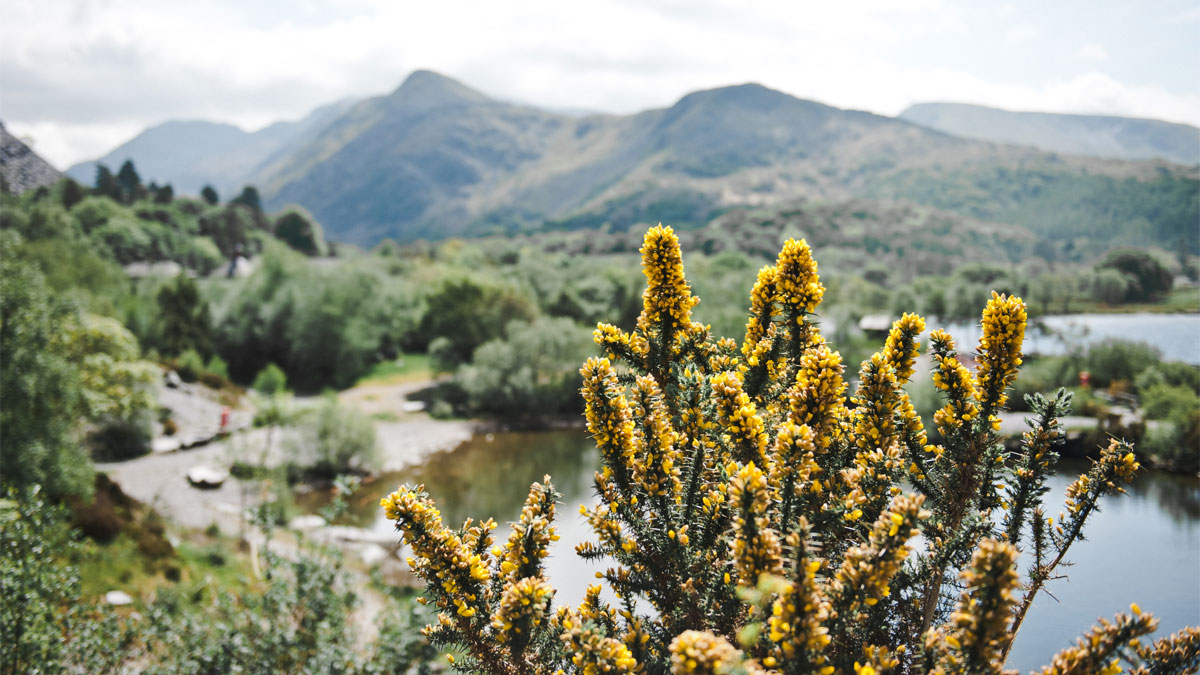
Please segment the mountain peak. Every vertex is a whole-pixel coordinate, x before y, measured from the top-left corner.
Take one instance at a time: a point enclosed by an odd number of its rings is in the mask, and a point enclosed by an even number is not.
[[[481,93],[451,78],[432,71],[419,69],[412,72],[398,88],[391,94],[391,98],[431,106],[486,102],[492,99]]]

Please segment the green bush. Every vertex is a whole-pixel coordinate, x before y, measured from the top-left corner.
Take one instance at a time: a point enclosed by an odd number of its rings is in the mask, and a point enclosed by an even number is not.
[[[1136,377],[1146,370],[1161,363],[1161,351],[1145,343],[1116,339],[1107,339],[1089,346],[1083,367],[1090,373],[1094,386],[1105,387],[1116,381],[1124,381],[1132,384]]]
[[[78,570],[61,562],[79,554],[80,548],[66,522],[66,514],[62,508],[45,502],[37,487],[20,492],[8,491],[6,499],[0,499],[0,577],[5,595],[0,610],[0,673],[78,672],[113,672],[125,656],[125,647],[130,641],[120,618],[107,611],[102,612],[81,597]]]
[[[255,377],[251,388],[262,394],[270,396],[288,391],[286,375],[283,370],[273,363],[268,363]]]
[[[0,479],[6,486],[27,487],[40,483],[53,496],[68,494],[87,494],[91,489],[91,464],[75,433],[77,422],[85,413],[79,370],[60,346],[67,327],[77,320],[77,311],[46,287],[44,276],[34,267],[12,255],[21,237],[12,231],[1,231],[0,236],[0,350],[0,450],[3,454],[3,470]]]
[[[204,368],[204,370],[208,373],[219,376],[227,381],[229,376],[226,363],[220,356],[214,354],[210,359]]]
[[[581,411],[582,407],[577,395],[581,382],[577,364],[587,356],[591,346],[591,330],[565,318],[541,318],[531,323],[513,322],[508,325],[505,338],[487,342],[475,350],[471,363],[460,368],[454,380],[466,394],[469,413],[495,416],[511,422]]]
[[[335,394],[326,394],[323,401],[302,425],[299,453],[301,459],[318,475],[331,478],[341,474],[360,472],[376,467],[378,461],[378,450],[374,424],[369,418],[357,409],[340,404]]]
[[[1173,418],[1178,414],[1200,409],[1200,397],[1195,390],[1186,387],[1164,384],[1156,384],[1139,393],[1146,418],[1160,420]]]
[[[176,364],[176,369],[181,378],[187,382],[195,382],[205,370],[205,366],[202,356],[194,349],[187,349],[178,358]]]

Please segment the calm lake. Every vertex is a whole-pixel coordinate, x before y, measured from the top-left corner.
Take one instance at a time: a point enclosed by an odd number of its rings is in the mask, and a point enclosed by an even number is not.
[[[1186,625],[1200,625],[1200,479],[1143,470],[1125,496],[1105,501],[1085,532],[1088,539],[1075,545],[1069,558],[1078,564],[1064,571],[1070,578],[1051,583],[1050,589],[1059,600],[1043,595],[1029,612],[1008,664],[1025,672],[1048,663],[1050,657],[1093,625],[1098,617],[1110,617],[1135,602],[1160,618],[1160,633],[1168,633]],[[574,556],[574,545],[591,537],[589,528],[578,514],[580,504],[593,504],[592,475],[599,463],[597,452],[582,430],[532,433],[502,433],[477,437],[452,452],[432,456],[426,465],[386,476],[355,493],[349,518],[356,525],[393,533],[393,524],[384,519],[377,500],[402,483],[424,483],[440,508],[447,523],[457,525],[468,517],[494,517],[501,525],[496,539],[507,537],[506,524],[517,517],[530,484],[548,473],[563,496],[555,521],[562,539],[556,543],[547,562],[548,577],[557,590],[556,603],[577,604],[602,565],[585,563]],[[1089,465],[1085,462],[1064,462],[1059,473],[1051,479],[1048,505],[1061,504],[1066,486]]]
[[[1051,315],[1040,318],[1027,329],[1023,351],[1028,354],[1059,355],[1067,353],[1071,347],[1083,346],[1111,338],[1148,343],[1161,351],[1166,360],[1200,364],[1200,314],[1168,314],[1135,313],[1131,314],[1087,314]],[[952,324],[946,328],[954,337],[961,351],[973,347],[980,339],[980,328],[978,322],[971,324]]]

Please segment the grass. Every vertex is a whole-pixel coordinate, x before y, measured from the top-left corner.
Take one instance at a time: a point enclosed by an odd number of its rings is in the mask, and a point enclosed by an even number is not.
[[[433,374],[429,357],[424,354],[405,354],[392,361],[387,361],[375,364],[367,373],[357,381],[355,387],[370,384],[394,384],[433,379]]]
[[[1091,313],[1112,314],[1135,313],[1147,312],[1152,313],[1191,313],[1200,312],[1200,289],[1193,287],[1176,287],[1165,297],[1157,301],[1136,303],[1124,303],[1116,305],[1110,305],[1089,300],[1085,301],[1073,301],[1071,309],[1073,313]]]
[[[400,416],[396,412],[388,410],[390,411],[384,411],[372,413],[370,416],[372,420],[383,422],[397,422],[400,420]]]
[[[251,568],[247,555],[237,552],[234,539],[219,536],[213,537],[201,534],[189,535],[176,546],[176,555],[157,559],[149,559],[139,550],[137,542],[128,533],[122,533],[109,543],[103,545],[85,539],[78,559],[72,561],[79,570],[82,595],[86,598],[99,598],[109,591],[122,590],[144,601],[162,587],[204,585],[238,594],[247,589],[251,578]]]

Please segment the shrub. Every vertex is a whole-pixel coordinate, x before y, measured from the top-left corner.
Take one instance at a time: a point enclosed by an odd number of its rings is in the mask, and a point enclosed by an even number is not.
[[[1055,464],[1062,435],[1057,419],[1070,408],[1070,394],[1034,398],[1035,421],[1019,452],[1007,453],[995,432],[1020,360],[1026,315],[1020,299],[994,294],[986,305],[976,373],[963,367],[949,334],[932,332],[933,379],[944,401],[933,417],[944,443],[932,445],[902,386],[911,377],[924,320],[908,313],[895,323],[883,349],[863,362],[856,392],[846,399],[842,362],[810,320],[824,292],[807,244],[789,240],[774,266],[761,269],[753,290],[745,341],[714,340],[706,327],[691,321],[692,296],[683,272],[677,238],[668,227],[649,230],[642,251],[648,286],[637,326],[631,333],[601,323],[594,339],[608,357],[589,359],[582,370],[587,422],[605,466],[594,478],[600,505],[582,511],[598,540],[576,548],[581,558],[614,563],[600,574],[620,603],[611,607],[594,585],[581,605],[550,611],[553,593],[541,564],[554,535],[555,493],[549,478],[534,484],[507,541],[494,547],[491,518],[451,530],[422,488],[402,487],[381,502],[413,551],[413,570],[426,581],[426,597],[441,613],[426,631],[433,643],[461,649],[460,669],[494,673],[570,670],[587,673],[878,672],[998,673],[1027,610],[1058,567],[1103,495],[1118,492],[1139,467],[1129,446],[1113,440],[1092,468],[1068,488],[1065,515],[1053,523],[1043,513],[1044,480]],[[1077,664],[1092,673],[1123,657],[1158,667],[1157,655],[1133,641],[1157,628],[1155,620],[1135,607],[1056,657],[1056,665]],[[1200,660],[1200,634],[1191,632],[1162,647],[1163,659],[1173,646],[1193,663]],[[1032,570],[1022,584],[1016,569],[1020,546]]]
[[[187,382],[195,382],[201,374],[205,372],[205,367],[203,359],[198,352],[193,349],[188,349],[179,356],[176,365],[176,369],[181,378]]]
[[[204,368],[205,372],[218,376],[223,379],[228,380],[229,375],[226,363],[220,356],[214,354]]]
[[[268,396],[286,392],[287,390],[287,382],[286,375],[283,370],[273,363],[269,363],[255,376],[252,387],[255,391]]]
[[[491,415],[511,421],[580,411],[574,393],[579,390],[580,382],[577,365],[588,342],[588,331],[567,318],[541,318],[531,323],[513,322],[508,325],[506,339],[489,341],[475,350],[471,363],[458,371],[455,380],[465,393],[470,411],[475,414]]]
[[[318,475],[331,478],[343,473],[360,472],[373,467],[378,462],[378,451],[374,425],[371,420],[358,409],[341,405],[334,394],[328,394],[304,425],[301,442],[303,451],[309,464]]]

